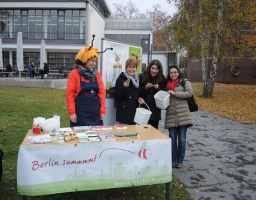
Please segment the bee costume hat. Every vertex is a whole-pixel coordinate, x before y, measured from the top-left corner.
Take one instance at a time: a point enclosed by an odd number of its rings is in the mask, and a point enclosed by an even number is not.
[[[75,61],[76,66],[79,71],[79,72],[86,80],[90,81],[94,81],[96,77],[96,69],[90,69],[86,67],[86,62],[87,64],[88,60],[94,57],[96,57],[98,62],[98,56],[100,53],[104,53],[107,49],[113,50],[113,48],[108,48],[103,52],[98,52],[98,48],[94,48],[93,45],[93,43],[95,35],[92,35],[93,39],[92,41],[92,45],[82,49],[79,52],[76,56]]]

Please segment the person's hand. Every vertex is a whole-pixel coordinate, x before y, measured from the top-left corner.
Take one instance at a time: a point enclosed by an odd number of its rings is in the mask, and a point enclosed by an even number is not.
[[[138,99],[139,104],[144,104],[146,102],[141,98]]]
[[[126,88],[129,86],[130,80],[131,79],[127,79],[124,83],[123,86]]]
[[[159,86],[160,85],[156,84],[152,86],[156,89],[160,88],[159,87]]]
[[[152,83],[147,83],[147,85],[145,87],[146,90],[152,87],[153,86]]]
[[[70,119],[73,123],[77,123],[77,115],[75,114],[71,115],[70,114]]]
[[[101,121],[102,120],[104,120],[105,116],[104,114],[100,114]]]
[[[171,90],[168,90],[167,93],[173,95],[175,95],[175,92]]]

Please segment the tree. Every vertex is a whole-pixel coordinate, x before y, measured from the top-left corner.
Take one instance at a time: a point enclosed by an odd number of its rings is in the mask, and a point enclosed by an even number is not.
[[[194,58],[201,58],[203,85],[203,93],[204,97],[211,97],[213,93],[215,82],[219,64],[222,58],[231,55],[234,48],[237,49],[236,55],[244,56],[248,52],[256,57],[255,50],[256,52],[256,42],[255,38],[256,22],[255,24],[256,14],[255,1],[251,0],[225,0],[227,1],[219,0],[168,0],[170,3],[175,2],[178,8],[178,12],[171,20],[170,29],[174,31],[174,43],[177,48],[185,48],[188,52],[189,57]],[[209,77],[207,77],[206,68],[206,62],[208,62],[208,57],[211,61]]]
[[[140,12],[137,8],[135,3],[134,3],[130,1],[126,4],[120,3],[114,3],[114,17],[117,18],[149,18],[151,12],[153,12],[153,41],[154,49],[157,50],[172,50],[173,48],[172,41],[171,39],[172,33],[169,29],[169,25],[170,17],[166,12],[162,10],[160,4],[157,4],[153,5],[152,9],[153,10],[149,9],[144,13]]]
[[[131,0],[130,0],[126,3],[128,4],[123,4],[123,2],[119,3],[113,3],[114,9],[115,9],[114,13],[114,17],[117,18],[146,18],[146,15],[140,12],[137,8],[135,3],[131,2]]]
[[[162,10],[160,4],[157,4],[153,5],[153,11],[149,10],[147,10],[147,13],[153,12],[153,22],[154,20],[153,27],[153,46],[155,50],[171,50],[173,49],[172,36],[172,32],[169,30],[170,20],[171,17],[166,12]]]

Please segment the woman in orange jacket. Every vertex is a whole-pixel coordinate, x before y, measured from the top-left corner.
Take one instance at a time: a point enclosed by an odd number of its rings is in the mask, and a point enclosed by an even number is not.
[[[70,123],[71,127],[78,126],[103,125],[103,120],[105,117],[106,110],[105,99],[105,95],[106,91],[100,72],[95,69],[96,64],[98,60],[98,49],[91,46],[89,46],[80,50],[75,59],[75,69],[71,71],[68,79],[66,95],[67,103],[68,110],[70,115]]]

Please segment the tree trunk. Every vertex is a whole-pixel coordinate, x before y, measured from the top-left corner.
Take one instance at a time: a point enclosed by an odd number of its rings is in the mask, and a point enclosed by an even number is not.
[[[209,97],[212,97],[215,83],[216,75],[217,75],[218,67],[221,56],[221,52],[222,36],[222,31],[223,13],[223,0],[219,0],[218,12],[217,21],[217,30],[215,40],[214,54],[212,62],[211,67],[210,75],[208,83],[208,93]]]
[[[201,0],[197,3],[199,3],[199,9],[200,19],[200,23],[202,31],[201,40],[201,57],[202,73],[203,90],[203,95],[206,99],[208,96],[207,79],[206,69],[205,48],[205,43],[204,45],[205,39],[204,33],[205,29],[204,31],[205,26],[204,28],[203,11],[202,6],[202,2]]]

